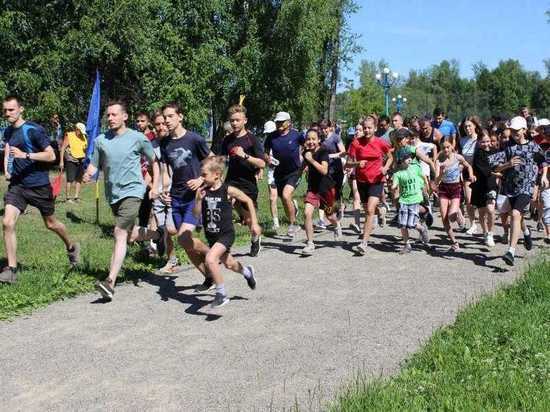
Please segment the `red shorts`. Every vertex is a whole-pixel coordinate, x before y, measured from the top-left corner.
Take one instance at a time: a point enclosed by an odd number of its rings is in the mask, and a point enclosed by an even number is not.
[[[331,188],[326,192],[322,194],[308,191],[305,198],[305,202],[310,204],[316,208],[322,208],[327,214],[331,214],[335,212],[334,207],[336,200],[336,188]]]
[[[449,200],[456,199],[460,199],[461,197],[462,184],[459,182],[455,183],[440,183],[438,193],[440,198],[449,199]]]

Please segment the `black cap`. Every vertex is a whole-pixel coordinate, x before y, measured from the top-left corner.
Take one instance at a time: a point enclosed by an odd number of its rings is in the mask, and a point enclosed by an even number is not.
[[[390,137],[394,140],[401,140],[405,138],[407,138],[411,136],[411,132],[406,128],[402,128],[392,131]]]

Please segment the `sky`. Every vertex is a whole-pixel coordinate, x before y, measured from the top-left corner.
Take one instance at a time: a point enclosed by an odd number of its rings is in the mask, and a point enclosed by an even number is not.
[[[481,61],[491,69],[496,67],[499,61],[510,58],[519,60],[525,69],[546,73],[543,60],[550,57],[550,25],[545,11],[550,9],[550,0],[381,0],[355,0],[361,9],[350,17],[350,30],[361,36],[357,43],[364,48],[342,72],[342,79],[354,79],[355,86],[359,86],[357,72],[362,60],[385,60],[393,71],[407,75],[411,69],[425,69],[444,60],[458,59],[462,77],[472,77],[472,65]]]

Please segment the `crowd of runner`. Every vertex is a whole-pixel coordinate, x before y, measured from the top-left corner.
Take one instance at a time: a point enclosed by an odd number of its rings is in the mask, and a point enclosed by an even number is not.
[[[531,230],[544,231],[544,241],[550,244],[550,192],[548,168],[550,164],[550,120],[533,118],[525,107],[512,119],[493,119],[484,125],[477,116],[466,117],[456,127],[439,108],[430,116],[405,118],[398,112],[389,117],[366,114],[349,133],[326,120],[314,123],[302,131],[294,128],[290,114],[282,111],[265,123],[262,136],[256,136],[247,126],[247,109],[240,104],[229,107],[224,139],[213,153],[202,136],[184,127],[183,113],[178,103],[169,103],[153,114],[139,113],[135,120],[137,131],[128,127],[129,116],[124,101],[108,102],[105,115],[109,130],[97,137],[89,164],[85,165],[86,131],[83,123],[60,139],[60,168],[67,170],[67,182],[76,183],[73,199],[67,186],[67,198],[75,203],[79,201],[80,182],[91,182],[101,170],[105,184],[105,195],[115,219],[114,244],[108,277],[96,285],[104,299],[113,300],[116,282],[130,243],[138,240],[146,250],[167,258],[161,273],[175,273],[179,264],[174,250],[178,244],[205,279],[196,292],[216,289],[212,307],[220,307],[229,302],[220,265],[240,274],[252,290],[256,288],[255,267],[241,264],[230,252],[235,239],[234,218],[250,230],[250,256],[258,256],[261,250],[262,229],[257,216],[259,185],[267,181],[273,231],[280,231],[278,201],[280,197],[288,225],[286,236],[294,240],[302,229],[297,220],[300,207],[294,193],[302,181],[307,187],[303,202],[306,244],[301,253],[307,257],[315,253],[314,231],[332,229],[336,246],[345,241],[342,234],[345,219],[352,218],[346,226],[360,235],[360,241],[352,247],[357,255],[368,255],[370,235],[376,227],[391,224],[399,227],[403,244],[398,253],[407,254],[412,251],[411,230],[417,231],[421,245],[430,248],[430,228],[434,222],[433,209],[438,208],[449,241],[448,254],[456,253],[461,247],[455,233],[463,230],[469,237],[481,233],[486,246],[495,247],[495,220],[501,219],[502,232],[496,235],[508,248],[502,260],[513,266],[519,241],[529,251],[533,246]],[[64,225],[54,217],[55,201],[49,179],[47,163],[55,162],[56,154],[43,128],[23,118],[24,108],[18,96],[8,96],[3,101],[3,115],[10,125],[4,133],[5,147],[4,170],[9,186],[4,196],[3,231],[8,264],[0,274],[0,283],[15,283],[18,277],[15,225],[28,204],[39,209],[46,226],[64,241],[70,265],[77,266],[80,258],[80,245],[71,240]],[[532,229],[525,220],[529,214],[533,221]],[[395,212],[391,223],[386,220],[390,211]],[[196,233],[203,229],[205,242]]]

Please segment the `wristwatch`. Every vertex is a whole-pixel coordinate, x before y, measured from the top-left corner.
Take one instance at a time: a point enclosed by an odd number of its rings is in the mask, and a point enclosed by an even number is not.
[[[26,153],[26,158],[27,160],[31,160],[30,157],[30,153]]]

